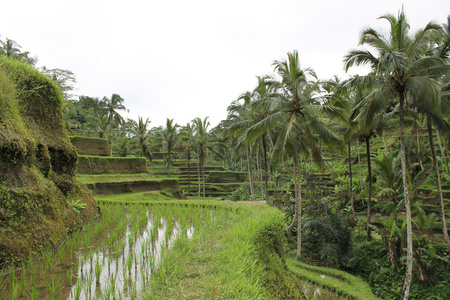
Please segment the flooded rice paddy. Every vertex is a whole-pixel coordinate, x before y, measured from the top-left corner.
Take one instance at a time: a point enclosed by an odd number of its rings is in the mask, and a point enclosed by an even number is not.
[[[18,269],[3,270],[0,276],[0,299],[134,299],[142,292],[150,282],[152,273],[156,271],[163,252],[169,250],[176,239],[182,235],[191,238],[195,228],[213,216],[212,210],[195,207],[155,205],[150,207],[141,205],[102,205],[102,218],[70,237],[55,251],[48,249],[41,251],[39,260],[35,261],[33,255]]]

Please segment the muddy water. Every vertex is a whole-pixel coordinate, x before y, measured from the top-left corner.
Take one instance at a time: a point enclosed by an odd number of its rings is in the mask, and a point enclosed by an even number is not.
[[[169,208],[128,207],[104,206],[102,219],[70,238],[56,252],[44,251],[41,260],[23,265],[23,270],[11,271],[9,275],[0,277],[0,299],[135,299],[149,283],[152,273],[156,271],[163,251],[170,249],[177,237],[181,235],[192,236],[194,229],[194,224],[199,224],[200,214],[194,211],[183,210],[178,208],[176,212],[172,212]]]

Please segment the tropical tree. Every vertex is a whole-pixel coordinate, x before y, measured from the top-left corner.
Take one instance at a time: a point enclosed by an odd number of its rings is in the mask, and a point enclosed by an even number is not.
[[[403,290],[403,299],[408,299],[411,285],[413,260],[413,251],[411,209],[405,149],[404,126],[404,117],[405,101],[428,99],[427,103],[439,103],[439,84],[438,79],[444,74],[449,72],[449,68],[441,59],[432,57],[425,57],[424,52],[433,39],[433,35],[439,31],[440,26],[432,22],[428,23],[425,28],[420,30],[414,35],[410,35],[409,26],[405,15],[402,10],[397,17],[388,13],[380,18],[390,22],[390,31],[386,36],[371,28],[365,29],[362,34],[359,45],[366,45],[374,49],[373,53],[369,50],[351,50],[344,60],[346,71],[353,66],[368,65],[372,71],[367,75],[361,76],[350,82],[354,85],[361,85],[374,88],[374,93],[364,101],[365,123],[370,123],[376,113],[385,109],[390,101],[395,100],[398,104],[399,117],[400,151],[407,225],[407,258],[405,280]]]
[[[112,94],[112,98],[103,97],[101,101],[104,108],[105,108],[108,121],[112,124],[116,126],[120,125],[124,123],[124,119],[117,110],[126,110],[126,108],[123,104],[124,100],[120,95],[116,94]]]
[[[205,160],[207,156],[208,136],[208,128],[210,124],[207,116],[203,120],[198,117],[194,119],[193,118],[192,122],[194,129],[194,140],[197,148],[198,166],[199,188],[198,192],[199,196],[201,191],[200,186],[200,180],[201,178],[202,185],[203,197],[207,196],[206,195],[205,186],[205,179],[204,168]]]
[[[13,40],[6,38],[6,41],[4,41],[0,40],[0,53],[9,57],[17,60],[24,61],[29,64],[33,65],[37,62],[37,58],[30,57],[30,53],[28,51],[24,52],[21,52],[21,46]]]
[[[180,139],[181,147],[185,153],[188,161],[188,188],[187,193],[189,197],[190,195],[190,188],[191,168],[191,164],[192,156],[195,151],[194,134],[194,127],[190,124],[192,123],[187,123],[186,125],[181,127],[180,130]]]
[[[178,141],[178,129],[179,125],[175,123],[174,125],[173,120],[174,119],[171,119],[167,118],[166,123],[166,127],[159,131],[157,137],[167,149],[167,160],[168,176],[169,178],[171,174],[170,171],[170,167],[172,163],[172,151]]]
[[[297,257],[300,258],[301,254],[302,214],[302,200],[301,195],[300,172],[301,153],[308,155],[323,169],[323,163],[319,148],[316,143],[318,136],[329,145],[343,145],[336,135],[328,129],[326,125],[316,117],[319,112],[333,113],[334,108],[320,105],[317,95],[319,84],[313,80],[317,77],[312,69],[301,69],[297,51],[287,54],[288,59],[284,61],[277,61],[273,63],[275,70],[281,80],[271,80],[269,84],[277,92],[271,97],[266,98],[265,102],[270,101],[274,111],[249,129],[248,135],[250,140],[254,139],[271,128],[279,126],[278,137],[273,149],[280,153],[289,152],[293,154],[295,166],[295,186],[297,209]]]
[[[351,121],[356,127],[355,129],[358,135],[358,138],[361,143],[365,143],[368,175],[367,178],[367,219],[366,224],[367,238],[371,240],[371,226],[370,226],[372,211],[371,207],[372,199],[372,184],[373,182],[370,143],[372,138],[378,135],[382,136],[384,128],[387,128],[389,123],[395,120],[391,112],[387,110],[379,112],[371,116],[371,120],[369,122],[366,120],[367,116],[364,107],[366,99],[372,97],[372,93],[369,89],[359,86],[354,86],[352,91],[353,99],[356,104],[350,117]],[[356,78],[350,79],[350,82]]]
[[[144,121],[142,117],[138,116],[138,122],[131,120],[131,136],[138,140],[139,150],[139,154],[140,158],[142,156],[151,157],[151,154],[149,150],[149,145],[147,144],[147,140],[149,139],[151,131],[147,128],[148,126],[151,122],[148,117],[145,121]]]
[[[76,78],[73,72],[69,70],[61,69],[58,68],[54,69],[48,69],[45,67],[42,68],[42,73],[43,73],[50,77],[60,88],[63,94],[64,99],[67,100],[72,100],[74,96],[74,95],[70,93],[74,88],[74,86],[73,86],[76,82]]]
[[[251,92],[247,91],[239,96],[237,100],[233,101],[227,109],[228,113],[227,119],[225,123],[228,130],[228,134],[230,137],[231,142],[233,146],[233,152],[235,153],[242,154],[244,150],[246,152],[249,183],[250,189],[250,193],[252,200],[255,200],[255,196],[251,158],[253,143],[249,143],[246,139],[246,133],[249,127],[255,124],[255,120],[253,117],[251,104],[253,95]]]

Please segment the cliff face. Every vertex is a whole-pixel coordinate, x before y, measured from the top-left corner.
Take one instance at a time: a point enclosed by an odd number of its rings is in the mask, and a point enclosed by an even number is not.
[[[30,66],[7,58],[0,55],[0,267],[12,263],[39,252],[42,247],[56,247],[70,232],[78,229],[98,215],[98,209],[92,196],[86,188],[78,184],[74,178],[76,170],[77,152],[70,142],[65,131],[61,112],[62,94],[53,82]],[[78,213],[73,206],[76,201],[86,204]]]

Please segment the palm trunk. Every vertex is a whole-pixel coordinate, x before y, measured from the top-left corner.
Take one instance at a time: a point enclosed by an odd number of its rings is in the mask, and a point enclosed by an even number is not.
[[[170,172],[171,156],[171,150],[169,146],[168,149],[168,177],[170,177]]]
[[[197,159],[197,165],[198,181],[198,195],[200,198],[201,194],[201,180],[200,163],[200,157],[198,154]]]
[[[410,290],[412,278],[413,258],[413,250],[412,231],[411,208],[409,194],[409,185],[407,177],[407,166],[405,145],[404,134],[404,92],[400,91],[399,93],[400,101],[399,113],[400,117],[400,122],[399,126],[400,134],[400,148],[401,160],[402,176],[404,188],[404,196],[406,212],[407,241],[407,254],[406,271],[405,278],[402,295],[402,300],[407,300],[409,297]]]
[[[421,170],[423,171],[424,169],[422,159],[421,149],[420,145],[420,141],[419,134],[417,128],[416,129],[414,125],[414,129],[416,136],[417,150],[419,165]]]
[[[188,190],[187,194],[189,198],[190,195],[190,152],[188,152],[187,157],[188,155]],[[187,150],[189,151],[191,150]]]
[[[251,164],[250,159],[251,161],[251,154],[250,147],[247,147],[247,162],[249,181],[251,197],[252,197],[252,201],[256,200],[255,199],[253,182],[253,178]]]
[[[359,139],[357,139],[357,143],[358,153],[357,155],[358,159],[359,175],[360,183],[360,189],[361,193],[363,191],[362,180],[361,162],[360,155],[360,148]]]
[[[291,230],[294,225],[297,218],[297,208],[298,204],[297,197],[298,193],[297,186],[298,179],[297,178],[296,164],[295,162],[296,158],[294,158],[293,170],[294,176],[294,193],[295,201],[294,208],[293,219],[289,226],[286,229],[286,233],[289,234]]]
[[[439,133],[440,132],[436,131],[437,138],[439,147],[440,148],[441,156],[444,162],[446,162],[446,158],[445,149],[442,144]]]
[[[447,229],[444,202],[442,191],[440,174],[437,161],[436,156],[434,145],[432,129],[432,125],[430,120],[431,119],[427,118],[428,132],[429,139],[433,164],[434,169],[437,181],[437,186],[439,198],[439,202],[441,210],[441,219],[443,232],[448,251],[450,252],[450,242]]]
[[[257,167],[259,171],[260,179],[260,189],[261,201],[263,201],[264,194],[263,189],[263,177],[262,172],[263,172],[261,168],[260,153],[259,149],[258,148],[257,157]]]
[[[352,179],[352,164],[351,149],[350,140],[348,143],[349,167],[349,192],[351,200],[351,206],[352,216],[355,221],[356,221],[356,218],[354,204],[353,186]]]
[[[205,149],[203,148],[204,146],[201,148],[200,165],[200,169],[202,177],[203,195],[203,197],[206,197],[205,184],[204,164],[205,154]]]
[[[264,134],[262,139],[263,151],[264,174],[265,192],[265,196],[266,204],[268,204],[269,197],[268,196],[268,174],[267,157],[267,153],[265,137],[266,135]]]
[[[366,153],[367,157],[368,173],[368,190],[367,211],[367,228],[366,226],[368,240],[372,239],[371,238],[371,232],[369,224],[370,224],[371,216],[371,208],[372,188],[372,177],[371,170],[370,149],[370,135],[368,138],[366,135]]]
[[[297,259],[300,259],[301,255],[302,245],[302,200],[301,189],[300,166],[300,155],[299,142],[299,138],[297,135],[295,147],[296,153],[296,168],[297,180],[296,185],[297,185],[296,189],[298,190],[297,201],[297,250],[296,255]]]

